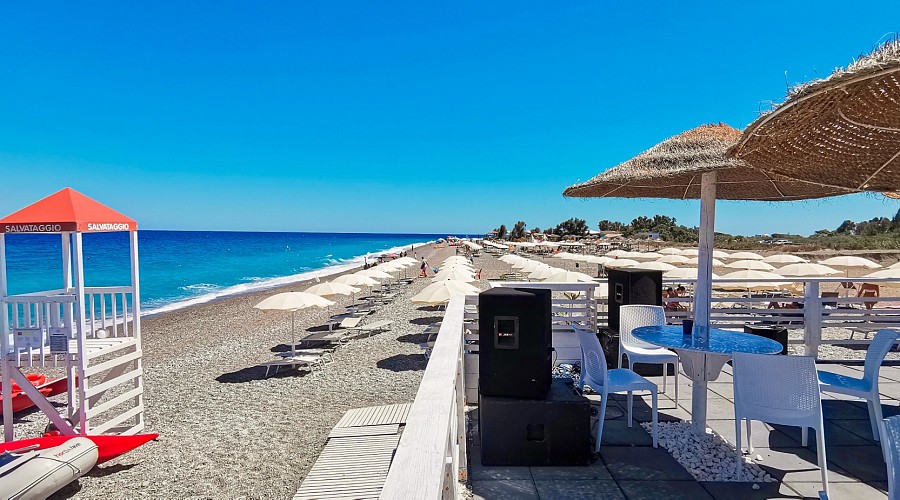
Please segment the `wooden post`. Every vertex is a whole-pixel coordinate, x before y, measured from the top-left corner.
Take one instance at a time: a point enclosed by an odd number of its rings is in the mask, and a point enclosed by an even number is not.
[[[0,357],[0,380],[9,382],[11,375],[10,371],[9,346],[9,328],[8,305],[4,300],[7,296],[6,254],[5,247],[5,234],[0,233],[0,337]],[[11,383],[2,383],[2,398],[4,433],[4,441],[12,441],[14,437],[14,429],[12,405]]]
[[[708,327],[712,285],[712,256],[714,244],[715,205],[716,191],[716,172],[702,174],[701,185],[701,205],[699,239],[698,256],[698,275],[694,298],[694,317],[695,325]],[[706,335],[707,329],[699,329],[700,335]]]

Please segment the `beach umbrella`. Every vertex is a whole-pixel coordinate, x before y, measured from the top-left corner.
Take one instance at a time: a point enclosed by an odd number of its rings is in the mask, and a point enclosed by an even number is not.
[[[537,269],[531,273],[526,276],[530,279],[539,280],[543,280],[552,275],[553,274],[565,271],[565,270],[556,267],[546,266]]]
[[[610,262],[616,260],[605,256],[589,255],[584,258],[585,262],[604,265]]]
[[[762,282],[754,280],[784,280],[785,278],[778,274],[766,271],[745,269],[729,273],[721,276],[720,279],[726,280],[737,279],[748,281],[721,283],[717,283],[714,287],[724,290],[772,290],[791,285],[789,281]]]
[[[460,256],[451,256],[447,258],[442,262],[445,263],[460,262],[467,263],[468,259],[464,257]]]
[[[634,252],[625,258],[630,258],[636,260],[655,260],[660,258],[664,255],[656,252]]]
[[[592,277],[583,273],[556,269],[556,272],[550,275],[543,280],[544,282],[553,283],[563,283],[586,282],[592,282],[596,280]]]
[[[640,262],[630,267],[637,269],[653,270],[668,271],[676,269],[676,266],[666,263],[655,261],[649,262]]]
[[[663,277],[667,279],[681,279],[696,280],[698,276],[698,269],[694,267],[686,267],[682,268],[677,268],[664,272]],[[717,279],[720,277],[714,273],[712,275],[712,279]]]
[[[797,256],[788,254],[776,254],[774,255],[767,256],[762,259],[765,263],[775,264],[790,264],[807,262],[807,260]]]
[[[770,264],[757,260],[745,259],[747,260],[739,260],[724,265],[724,267],[732,269],[746,269],[753,270],[772,271],[776,268]]]
[[[777,273],[783,276],[796,277],[825,276],[839,274],[841,274],[841,272],[825,265],[813,263],[801,262],[797,263],[789,264],[777,269]]]
[[[610,261],[604,266],[614,268],[623,268],[627,267],[636,266],[640,264],[638,261],[630,259],[624,258],[614,259]]]
[[[667,254],[657,259],[657,262],[679,265],[677,264],[687,264],[690,260],[689,258],[681,255],[673,254]]]
[[[709,327],[709,313],[712,295],[712,258],[714,238],[715,199],[770,201],[800,200],[845,194],[847,190],[823,187],[815,183],[803,182],[762,172],[748,167],[744,162],[727,156],[726,151],[740,138],[740,131],[723,124],[701,126],[666,140],[633,158],[600,174],[586,182],[569,187],[564,192],[565,196],[594,197],[700,199],[699,257],[699,271],[693,308],[695,324],[702,327]],[[692,401],[692,427],[696,435],[705,435],[707,383],[699,379],[694,381]],[[700,328],[697,334],[702,342],[708,334],[707,328]]]
[[[617,250],[613,250],[606,253],[605,256],[615,258],[623,257],[631,253],[631,252],[625,250],[619,249],[615,249]]]
[[[332,280],[332,282],[346,284],[352,286],[373,286],[378,285],[378,282],[369,277],[355,273],[342,275]]]
[[[449,269],[451,270],[441,271],[434,275],[432,281],[444,280],[447,279],[460,281],[468,283],[475,281],[474,274],[465,270],[457,269]]]
[[[897,262],[887,267],[890,269],[900,269],[900,261]]]
[[[468,294],[472,294],[480,292],[478,288],[463,282],[452,280],[440,280],[427,286],[420,292],[410,299],[413,303],[433,305],[444,304],[454,295],[459,293]]]
[[[360,291],[360,289],[345,284],[332,282],[324,282],[312,286],[303,291],[323,297],[330,297],[338,295],[351,295]]]
[[[254,308],[267,311],[287,311],[291,313],[291,336],[292,356],[296,356],[295,327],[294,329],[296,311],[313,307],[326,308],[336,303],[315,294],[303,292],[283,292],[266,298],[255,305]]]
[[[746,161],[750,166],[768,173],[806,181],[819,185],[869,191],[893,192],[900,188],[900,169],[897,162],[900,149],[900,39],[895,37],[878,47],[870,54],[856,59],[848,67],[836,69],[830,76],[794,87],[784,102],[771,111],[763,114],[749,125],[729,152],[735,158]]]
[[[714,258],[721,259],[729,258],[730,254],[724,251],[718,250],[714,250],[712,254],[713,259]]]
[[[553,255],[551,256],[554,258],[564,259],[567,260],[571,260],[581,256],[581,255],[568,252],[560,252]]]
[[[856,256],[835,256],[818,262],[827,266],[831,266],[849,268],[862,267],[870,269],[874,269],[881,268],[881,265],[871,260]]]
[[[541,262],[536,261],[532,260],[529,260],[519,267],[520,272],[525,274],[529,274],[542,267],[548,265]]]
[[[683,264],[696,266],[699,265],[699,257],[694,257],[687,260]],[[720,266],[724,266],[726,264],[717,258],[711,258],[710,261],[714,267]]]
[[[519,256],[511,254],[505,254],[497,259],[505,263],[510,264],[516,262],[518,259],[522,259]]]
[[[759,260],[761,261],[765,258],[757,253],[744,251],[734,253],[727,256],[725,258],[733,260]]]
[[[863,276],[863,278],[886,278],[900,280],[900,268],[886,268]],[[900,287],[900,281],[892,281],[888,282],[879,282],[878,286],[895,287]]]
[[[366,270],[360,271],[357,274],[369,277],[375,279],[393,279],[393,276],[384,271],[379,268],[374,267]]]
[[[677,255],[680,253],[681,249],[676,248],[672,247],[667,247],[657,251],[657,253],[664,255]]]
[[[699,250],[694,248],[686,248],[688,249],[683,249],[679,251],[678,255],[686,257],[694,257],[699,255]]]

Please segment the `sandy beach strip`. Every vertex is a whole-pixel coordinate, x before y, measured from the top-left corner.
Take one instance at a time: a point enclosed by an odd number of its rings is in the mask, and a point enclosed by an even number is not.
[[[364,323],[385,319],[394,321],[389,332],[354,340],[336,350],[334,361],[314,373],[286,370],[266,379],[259,363],[273,359],[273,348],[284,348],[290,339],[290,314],[254,310],[252,306],[267,296],[283,291],[302,291],[314,282],[300,282],[275,289],[233,296],[144,319],[142,326],[147,432],[160,432],[160,439],[100,467],[58,493],[56,498],[290,498],[326,443],[326,437],[345,411],[353,408],[413,401],[427,362],[419,345],[425,325],[441,320],[443,312],[413,304],[408,299],[432,281],[417,277],[395,300],[364,319]],[[340,296],[329,310],[305,310],[297,313],[296,330],[299,338],[309,334],[352,300]],[[18,418],[17,437],[38,435],[47,420],[39,411]],[[417,247],[415,254],[435,266],[456,252],[455,247]],[[497,267],[504,265],[489,256],[478,259]],[[417,276],[419,266],[410,266],[407,276]],[[473,284],[486,288],[486,279]]]

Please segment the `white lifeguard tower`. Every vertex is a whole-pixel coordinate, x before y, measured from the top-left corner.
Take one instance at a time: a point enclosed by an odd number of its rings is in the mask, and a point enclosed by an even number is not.
[[[15,381],[36,405],[63,434],[136,434],[144,428],[142,354],[140,340],[140,304],[137,223],[128,217],[70,188],[66,188],[0,220],[0,350],[2,365],[2,382],[4,441],[14,440],[14,432],[10,380]],[[59,289],[8,296],[6,234],[60,234],[62,243],[62,275]],[[82,233],[128,231],[130,244],[130,284],[123,286],[85,286]],[[53,366],[66,368],[68,392],[67,415],[61,413],[26,378],[21,369],[24,365],[31,368]]]

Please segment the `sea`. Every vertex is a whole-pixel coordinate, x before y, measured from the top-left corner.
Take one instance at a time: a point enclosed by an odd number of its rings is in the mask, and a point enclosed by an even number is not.
[[[447,235],[417,234],[180,231],[139,230],[138,237],[142,315],[149,315],[169,311],[227,296],[271,288],[292,282],[330,275],[374,260],[380,255],[405,251],[434,241]],[[63,288],[61,239],[59,235],[32,235],[8,234],[6,238],[8,292],[12,294],[27,293]],[[86,286],[120,286],[130,284],[130,270],[128,232],[88,233],[83,235]]]

